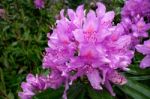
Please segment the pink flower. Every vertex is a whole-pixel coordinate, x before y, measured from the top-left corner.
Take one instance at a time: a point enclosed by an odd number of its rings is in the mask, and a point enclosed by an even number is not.
[[[123,85],[126,81],[122,82],[120,80],[126,79],[124,78],[118,74],[113,74],[116,75],[113,79],[108,78],[109,72],[113,70],[115,71],[118,69],[126,70],[131,62],[131,60],[133,56],[133,51],[129,50],[131,41],[131,36],[129,35],[124,35],[124,29],[120,23],[116,26],[112,26],[112,22],[115,15],[113,11],[106,12],[106,10],[105,6],[101,3],[97,3],[98,9],[97,7],[96,12],[92,10],[91,10],[86,14],[85,14],[83,9],[83,5],[79,6],[76,11],[71,10],[73,9],[68,9],[67,14],[69,17],[69,19],[63,15],[64,11],[63,9],[60,13],[61,19],[56,21],[57,25],[55,29],[53,31],[52,35],[48,35],[49,40],[48,43],[49,47],[47,48],[46,49],[46,53],[43,60],[43,68],[48,68],[57,70],[60,72],[61,76],[71,83],[79,77],[81,77],[85,75],[88,79],[93,88],[98,90],[102,90],[102,85],[107,86],[108,90],[114,95],[111,87],[110,82],[117,84]],[[65,95],[68,87],[66,87],[66,89],[64,93]],[[73,75],[71,74],[74,70],[75,74]],[[68,86],[68,84],[64,85]],[[62,97],[66,97],[64,94],[64,96]]]
[[[132,36],[131,39],[132,44],[131,42],[131,48],[134,49],[135,49],[135,46],[140,43],[140,39],[145,38],[149,37],[148,36],[148,31],[150,28],[149,18],[150,16],[150,1],[148,0],[128,0],[124,2],[126,3],[125,4],[123,8],[122,7],[121,16],[122,16],[121,23],[124,28],[125,31],[124,34],[128,34]]]
[[[26,80],[28,81],[26,82],[22,82],[21,86],[23,90],[23,92],[19,92],[19,94],[18,94],[21,99],[31,99],[33,95],[34,97],[35,93],[36,92],[41,91],[45,89],[46,89],[46,78],[41,76],[36,76],[36,77],[31,74],[28,74]]]
[[[142,16],[140,17],[147,16],[145,17],[149,16],[150,10],[150,1],[148,0],[128,0],[125,2],[125,6],[123,8],[122,12],[122,16],[126,17],[127,16],[134,17],[138,15]]]
[[[44,7],[44,0],[34,0],[34,4],[37,9],[45,8]]]
[[[56,88],[60,87],[60,85],[64,82],[64,78],[63,77],[62,78],[60,74],[57,70],[53,70],[51,74],[47,76],[39,75],[41,76],[37,75],[35,76],[31,74],[29,74],[27,75],[26,80],[28,82],[22,82],[21,87],[23,90],[23,92],[19,92],[18,94],[21,99],[32,99],[32,95],[33,96],[37,93],[47,89],[50,88],[56,89]]]
[[[150,40],[144,41],[144,43],[145,44],[141,45],[140,44],[136,46],[137,51],[147,56],[143,57],[145,58],[141,61],[140,67],[143,68],[150,67]]]

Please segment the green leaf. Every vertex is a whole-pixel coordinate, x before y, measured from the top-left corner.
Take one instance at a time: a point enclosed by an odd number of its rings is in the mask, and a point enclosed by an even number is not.
[[[90,87],[88,87],[88,93],[90,98],[93,99],[114,99],[114,97],[110,95],[111,94],[106,91],[107,90],[97,91]]]
[[[4,95],[5,93],[6,95],[6,90],[4,78],[3,71],[0,67],[0,91],[2,91]]]
[[[12,92],[9,92],[8,96],[7,94],[8,99],[14,99],[14,96]]]
[[[87,99],[85,97],[85,93],[86,91],[84,89],[82,92],[81,90],[80,96],[79,94],[78,99]]]
[[[139,83],[136,81],[129,79],[128,78],[128,83],[125,85],[120,87],[119,85],[119,87],[121,90],[130,96],[135,99],[150,99],[150,94],[149,96],[150,92],[150,88],[147,86],[143,85],[140,83]]]
[[[146,99],[146,97],[142,95],[140,95],[142,94],[138,92],[127,86],[125,87],[120,87],[121,90],[125,93],[130,96],[134,99]]]
[[[84,99],[85,91],[84,85],[80,83],[77,83],[71,86],[70,87],[68,91],[68,96],[67,94],[68,98],[69,99]]]
[[[130,70],[126,72],[128,72],[128,74],[137,75],[150,75],[150,68],[145,69],[141,69],[139,66],[135,65],[131,65],[130,68]]]
[[[48,89],[40,93],[33,97],[33,99],[61,99],[61,98],[63,94],[64,88],[60,87],[62,88],[56,89],[58,90]]]
[[[130,79],[137,80],[149,80],[150,79],[150,75],[147,75],[143,76],[133,76],[129,77]]]

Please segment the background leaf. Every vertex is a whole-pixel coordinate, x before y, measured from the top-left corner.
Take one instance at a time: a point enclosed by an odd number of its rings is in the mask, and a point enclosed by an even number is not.
[[[33,99],[61,99],[63,92],[63,88],[60,88],[55,90],[51,89],[48,89],[40,93],[33,97]]]
[[[88,93],[90,98],[93,99],[114,99],[114,97],[110,95],[111,94],[106,91],[107,90],[97,91],[90,87],[88,87]]]
[[[128,83],[123,86],[118,87],[121,89],[121,90],[135,99],[150,99],[150,94],[149,96],[150,91],[150,87],[146,86],[141,84],[136,81],[129,79],[128,78]]]

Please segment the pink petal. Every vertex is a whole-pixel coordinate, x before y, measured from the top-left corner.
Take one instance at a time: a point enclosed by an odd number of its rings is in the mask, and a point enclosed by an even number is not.
[[[67,99],[67,91],[69,88],[68,79],[65,83],[65,89],[63,95],[63,99]]]
[[[21,99],[32,99],[32,95],[28,95],[27,93],[23,92],[19,92],[18,95],[20,98]]]
[[[26,78],[27,82],[30,83],[35,82],[36,79],[34,75],[32,74],[28,74]]]
[[[91,84],[94,89],[101,90],[102,88],[100,84],[101,80],[98,70],[93,70],[95,71],[92,71],[87,74],[88,80],[89,80]]]
[[[131,36],[127,35],[123,35],[125,36],[121,36],[116,42],[117,43],[115,43],[117,48],[123,48],[129,46],[131,42]]]
[[[61,19],[62,18],[64,18],[64,10],[63,8],[60,12]]]
[[[118,32],[124,33],[124,28],[121,24],[117,24],[116,29],[115,31]]]
[[[95,19],[96,17],[96,15],[94,11],[92,10],[90,10],[87,14],[87,19],[91,19],[91,18]]]
[[[110,11],[106,13],[105,14],[102,19],[101,22],[103,24],[108,24],[112,22],[115,16],[115,15],[114,11]]]
[[[103,69],[102,74],[103,79],[102,80],[102,84],[104,84],[106,79],[106,75],[108,71],[108,69]]]
[[[81,29],[75,29],[77,30],[73,31],[73,34],[75,38],[78,42],[83,42],[84,41],[84,37],[83,32]]]
[[[79,5],[76,11],[76,13],[79,18],[80,19],[84,17],[84,5],[80,5],[80,7]]]
[[[91,9],[87,15],[87,18],[84,23],[83,26],[83,31],[86,32],[91,33],[96,31],[98,27],[98,21],[96,17],[95,12],[92,10]]]
[[[96,9],[96,13],[98,17],[100,17],[104,16],[106,9],[105,5],[99,2],[97,4],[98,8]]]
[[[110,81],[114,83],[119,85],[123,85],[127,83],[127,81],[125,77],[120,74],[116,71],[112,71],[108,73],[108,77]]]
[[[57,30],[58,29],[56,32],[59,39],[62,43],[68,43],[69,41],[69,36],[68,29],[69,27],[67,22],[65,21],[60,21],[57,26]]]
[[[112,32],[109,31],[105,29],[104,30],[105,26],[100,26],[98,29],[99,32],[98,32],[97,36],[98,42],[104,41],[104,39],[110,35],[111,35]]]
[[[26,91],[26,95],[30,95],[31,96],[35,95],[35,93],[31,91],[35,90],[34,89],[32,85],[28,83],[23,82],[21,85],[21,89],[22,88],[25,93]]]
[[[144,41],[144,45],[150,48],[150,40],[146,40],[148,41]]]
[[[109,81],[107,79],[105,82],[105,86],[109,92],[110,92],[112,96],[115,96],[115,93],[114,93],[111,85]]]
[[[144,69],[145,68],[150,67],[150,55],[147,55],[147,57],[146,55],[142,61],[141,60],[140,67]]]
[[[76,14],[72,9],[68,9],[67,13],[69,17],[70,20],[74,20],[76,16]]]
[[[150,48],[147,47],[143,45],[136,45],[136,47],[135,47],[137,51],[143,54],[150,54]]]
[[[97,31],[98,27],[98,20],[96,18],[92,17],[88,19],[84,22],[83,27],[83,31],[86,33],[95,33],[93,32]]]

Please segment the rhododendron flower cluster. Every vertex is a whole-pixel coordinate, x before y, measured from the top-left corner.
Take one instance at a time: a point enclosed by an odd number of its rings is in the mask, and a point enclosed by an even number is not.
[[[50,74],[52,75],[43,76],[45,75],[39,75],[33,76],[35,75],[29,74],[27,75],[26,80],[28,82],[23,82],[21,85],[22,90],[23,88],[23,92],[19,92],[19,94],[18,94],[21,99],[31,99],[33,95],[34,96],[37,92],[40,92],[48,88],[52,88],[54,89],[58,88],[58,85],[59,87],[63,78],[62,79],[61,75],[55,75],[55,73],[57,73],[56,70],[54,74],[54,71]]]
[[[133,42],[132,41],[133,48],[136,44],[140,43],[140,39],[138,38],[148,37],[148,33],[147,32],[150,28],[150,0],[128,0],[126,1],[121,13],[122,17],[122,21],[121,23],[124,27],[126,35],[127,34],[133,35],[132,36],[132,40]]]
[[[126,70],[128,66],[131,62],[131,60],[133,56],[133,51],[129,49],[130,44],[131,40],[131,36],[129,35],[122,35],[123,31],[123,30],[122,26],[118,24],[117,26],[112,26],[112,22],[114,17],[114,12],[112,11],[106,12],[106,9],[104,5],[100,3],[96,3],[98,7],[95,13],[92,9],[86,15],[83,9],[83,5],[79,6],[75,13],[72,9],[68,9],[67,14],[69,18],[69,19],[64,16],[63,9],[61,12],[61,19],[57,21],[57,25],[52,34],[53,35],[48,35],[49,40],[48,43],[49,47],[47,48],[46,49],[46,53],[43,60],[43,67],[49,69],[49,67],[52,71],[56,69],[56,70],[60,71],[61,75],[64,79],[64,83],[70,83],[70,84],[79,77],[86,76],[90,82],[92,87],[95,89],[100,90],[102,89],[102,85],[106,86],[111,93],[113,95],[114,95],[110,83],[111,82],[118,84],[124,84],[127,80],[119,74],[116,69],[119,69]],[[113,77],[108,75],[110,74],[114,76]]]
[[[34,95],[36,94],[34,92],[38,91],[42,90],[41,91],[45,89],[46,87],[46,81],[45,83],[46,79],[45,77],[39,77],[38,74],[35,78],[32,74],[28,74],[27,79],[26,77],[27,82],[23,82],[21,85],[22,88],[24,92],[20,92],[19,95],[21,99],[28,99],[32,97]]]
[[[63,9],[60,13],[60,19],[56,21],[56,26],[53,30],[53,33],[48,33],[47,38],[48,36],[48,46],[45,50],[45,52],[42,65],[44,69],[50,69],[50,74],[46,76],[38,76],[34,77],[31,73],[27,77],[27,82],[23,82],[21,86],[23,88],[23,92],[20,92],[19,95],[22,99],[29,99],[34,96],[36,92],[44,90],[48,88],[52,88],[56,89],[62,85],[65,85],[65,89],[63,97],[65,99],[67,99],[67,95],[66,91],[68,90],[70,85],[78,78],[82,77],[86,77],[93,88],[97,90],[102,90],[104,86],[114,97],[115,95],[111,85],[112,83],[120,85],[124,85],[127,81],[125,77],[120,73],[119,74],[118,70],[126,71],[131,63],[131,59],[133,58],[134,54],[134,50],[135,44],[138,51],[142,53],[147,55],[143,60],[141,64],[142,67],[148,67],[150,56],[149,41],[145,41],[144,45],[139,45],[139,37],[146,37],[149,35],[145,32],[149,29],[149,23],[145,23],[144,18],[148,13],[149,5],[142,5],[145,7],[138,11],[133,9],[132,5],[139,6],[141,0],[128,0],[125,5],[122,12],[122,21],[116,25],[112,24],[115,16],[115,12],[111,11],[106,12],[106,8],[102,3],[98,2],[96,11],[92,10],[86,12],[83,5],[80,5],[76,10],[68,9],[66,16]],[[144,0],[145,4],[150,3],[148,0]]]
[[[125,34],[129,34],[132,35],[132,44],[131,44],[133,49],[134,49],[136,45],[137,52],[138,51],[144,54],[148,54],[149,47],[148,47],[150,43],[148,43],[149,41],[150,40],[146,41],[145,40],[144,46],[138,44],[141,43],[141,39],[144,38],[148,38],[148,31],[150,28],[150,0],[129,0],[125,2],[125,5],[122,10],[122,20],[121,24],[123,25],[125,30],[126,30]],[[147,61],[150,60],[150,57],[147,55],[141,62],[140,66],[141,68],[145,68],[150,66],[150,62]]]

